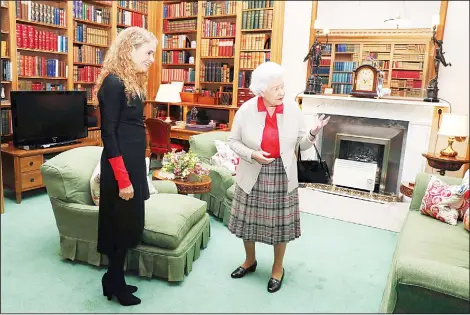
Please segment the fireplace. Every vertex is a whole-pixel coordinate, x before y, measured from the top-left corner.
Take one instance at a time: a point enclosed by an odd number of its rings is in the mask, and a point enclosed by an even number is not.
[[[404,156],[405,141],[409,122],[384,119],[331,115],[330,123],[322,130],[320,144],[322,157],[330,167],[334,177],[334,171],[335,160],[338,159],[360,162],[356,164],[368,163],[377,165],[375,177],[375,186],[373,191],[377,193],[398,193],[399,189],[399,180],[401,177],[401,170],[400,166],[403,162]]]

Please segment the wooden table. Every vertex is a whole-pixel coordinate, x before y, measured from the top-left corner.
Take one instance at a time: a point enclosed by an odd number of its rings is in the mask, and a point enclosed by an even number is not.
[[[444,176],[446,171],[457,171],[465,164],[470,163],[469,159],[462,157],[456,156],[458,157],[453,157],[441,156],[440,154],[428,153],[421,154],[426,158],[430,167],[434,168],[439,170],[440,175]]]
[[[177,187],[179,194],[200,194],[207,193],[211,191],[211,180],[209,176],[203,176],[201,181],[194,182],[182,180],[175,179],[170,181],[174,182]],[[155,170],[152,174],[153,179],[166,180],[170,180],[160,175],[160,170]]]
[[[405,196],[412,198],[412,196],[414,189],[415,185],[414,183],[406,182],[402,182],[400,186],[400,193],[401,193]]]
[[[53,147],[43,149],[27,150],[16,148],[12,144],[1,149],[1,155],[3,179],[4,185],[15,191],[17,204],[21,203],[22,193],[26,191],[37,189],[45,187],[43,183],[40,167],[44,162],[44,156],[49,154],[60,153],[75,148],[87,146],[98,146],[100,141],[92,139],[84,139],[75,144]]]

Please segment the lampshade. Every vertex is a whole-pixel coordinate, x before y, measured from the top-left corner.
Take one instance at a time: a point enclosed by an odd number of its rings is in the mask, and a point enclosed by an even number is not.
[[[181,102],[180,93],[178,92],[180,92],[177,85],[171,84],[161,84],[159,88],[155,99],[157,102],[172,103],[177,103]]]
[[[443,135],[453,137],[467,137],[469,134],[468,115],[458,114],[452,114],[444,113],[442,119],[441,125],[437,135]]]

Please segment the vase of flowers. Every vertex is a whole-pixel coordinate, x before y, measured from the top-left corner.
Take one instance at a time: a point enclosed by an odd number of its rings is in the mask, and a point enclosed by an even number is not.
[[[209,170],[203,167],[199,159],[194,152],[187,152],[183,151],[177,152],[174,149],[173,151],[165,154],[162,160],[162,168],[160,172],[161,175],[169,179],[175,179],[193,182],[196,182],[201,180],[203,176],[209,175]]]

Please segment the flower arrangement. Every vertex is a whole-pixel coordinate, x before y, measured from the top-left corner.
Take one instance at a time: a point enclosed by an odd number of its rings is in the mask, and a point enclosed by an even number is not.
[[[201,163],[195,153],[182,151],[176,153],[174,149],[173,151],[165,154],[162,160],[162,164],[161,175],[169,179],[195,179],[200,180],[202,176],[209,175],[209,170],[203,167],[202,167]]]

